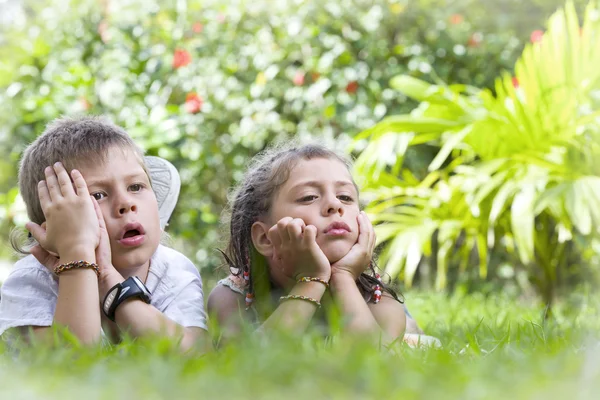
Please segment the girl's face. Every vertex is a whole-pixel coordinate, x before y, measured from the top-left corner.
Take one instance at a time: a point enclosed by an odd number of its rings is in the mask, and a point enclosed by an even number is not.
[[[283,217],[301,218],[308,225],[314,225],[317,229],[316,242],[332,264],[346,255],[357,241],[359,232],[357,218],[360,212],[358,201],[358,192],[346,165],[337,159],[318,158],[309,160],[300,160],[295,167],[291,170],[289,178],[274,196],[268,223],[274,225]]]

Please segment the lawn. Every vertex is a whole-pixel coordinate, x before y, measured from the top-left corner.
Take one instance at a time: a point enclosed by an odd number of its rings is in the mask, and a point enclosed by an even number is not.
[[[345,338],[335,338],[326,342],[309,336],[302,339],[280,338],[267,342],[253,337],[206,355],[179,355],[168,341],[128,342],[109,348],[84,349],[68,346],[52,350],[38,347],[21,351],[19,355],[5,351],[0,360],[0,399],[54,398],[105,399],[256,398],[266,399],[295,398],[359,399],[368,398],[485,399],[500,398],[533,399],[596,399],[600,388],[600,353],[598,303],[582,297],[568,307],[557,307],[554,322],[543,323],[543,307],[524,300],[518,301],[498,294],[487,298],[481,295],[445,297],[441,295],[409,293],[411,309],[428,332],[439,337],[445,345],[442,349],[421,350],[400,346],[390,350],[378,350],[377,346]]]

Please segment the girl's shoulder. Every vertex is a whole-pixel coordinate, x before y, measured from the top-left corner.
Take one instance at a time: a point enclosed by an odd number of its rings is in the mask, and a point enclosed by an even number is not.
[[[244,295],[245,291],[246,284],[244,280],[240,276],[230,275],[225,278],[218,281],[216,285],[221,285],[228,288],[232,291],[239,294]]]

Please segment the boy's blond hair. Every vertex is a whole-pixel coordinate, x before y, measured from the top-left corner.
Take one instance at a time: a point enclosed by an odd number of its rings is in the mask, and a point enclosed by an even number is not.
[[[18,178],[20,192],[26,206],[29,219],[38,224],[42,224],[45,220],[38,196],[38,182],[45,179],[44,169],[58,161],[62,162],[67,171],[86,165],[96,165],[101,166],[105,160],[109,149],[116,147],[124,151],[129,150],[134,152],[143,168],[149,176],[144,160],[144,152],[123,129],[104,117],[89,116],[74,118],[63,118],[57,119],[50,123],[42,134],[26,148],[21,159]]]

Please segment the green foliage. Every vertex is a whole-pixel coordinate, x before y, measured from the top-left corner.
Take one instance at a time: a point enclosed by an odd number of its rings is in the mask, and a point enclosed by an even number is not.
[[[445,345],[443,349],[415,350],[402,346],[391,351],[380,351],[372,344],[345,338],[324,342],[313,337],[273,339],[267,342],[251,336],[218,351],[201,356],[196,353],[179,355],[174,344],[166,340],[126,341],[114,347],[86,349],[72,345],[51,349],[39,346],[21,351],[19,355],[0,349],[0,372],[3,379],[0,391],[1,398],[60,398],[113,399],[216,398],[261,398],[362,399],[367,398],[438,399],[492,399],[499,398],[532,399],[595,398],[600,380],[598,364],[598,304],[591,301],[576,314],[545,325],[540,316],[541,307],[517,303],[501,295],[486,298],[480,295],[447,298],[441,295],[409,293],[414,308],[430,333],[439,337]]]
[[[478,86],[491,87],[499,71],[510,68],[524,41],[536,30],[559,1],[524,2],[515,0],[489,1],[482,5],[472,0],[454,1],[451,7],[441,0],[398,0],[272,1],[268,0],[246,1],[159,2],[155,1],[24,1],[25,24],[14,23],[0,28],[0,151],[7,156],[0,162],[0,192],[9,194],[0,198],[0,228],[4,233],[13,225],[25,224],[24,208],[15,197],[17,161],[25,145],[42,132],[47,122],[59,116],[82,113],[105,114],[126,128],[149,153],[170,159],[181,172],[183,186],[178,207],[169,228],[179,247],[202,265],[217,265],[218,224],[229,187],[235,184],[249,157],[271,142],[293,136],[345,142],[353,134],[371,126],[386,114],[406,111],[414,104],[404,95],[388,88],[389,79],[404,72],[430,80],[438,77],[446,81],[467,81]],[[422,164],[420,153],[408,157],[413,166]]]
[[[535,42],[526,46],[515,67],[515,76],[505,73],[496,80],[495,92],[464,85],[430,84],[409,76],[398,76],[391,81],[391,86],[421,103],[409,114],[390,117],[356,137],[371,140],[357,161],[357,170],[367,178],[371,203],[369,210],[374,216],[380,241],[387,242],[383,255],[389,273],[397,275],[401,272],[406,283],[410,285],[424,255],[432,257],[437,267],[436,288],[445,288],[451,263],[463,274],[469,267],[477,267],[482,278],[486,276],[490,250],[497,249],[514,255],[513,260],[527,266],[532,280],[549,305],[553,300],[558,285],[566,283],[570,266],[583,270],[597,252],[584,254],[579,246],[591,243],[597,246],[600,200],[600,151],[598,90],[600,86],[600,72],[594,66],[600,62],[600,27],[594,2],[587,7],[581,28],[573,3],[568,3],[564,10],[557,11],[549,20],[547,32]],[[436,148],[436,153],[429,165],[427,174],[420,177],[403,167],[404,155],[409,147],[425,144]],[[471,261],[474,250],[479,260],[478,266]]]

